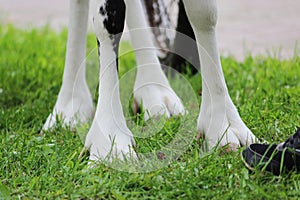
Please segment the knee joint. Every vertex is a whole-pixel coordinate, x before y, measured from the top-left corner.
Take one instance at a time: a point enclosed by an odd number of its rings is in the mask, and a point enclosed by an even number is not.
[[[196,1],[186,0],[185,3],[185,7],[190,20],[194,27],[200,30],[208,30],[212,29],[216,26],[217,20],[217,9],[216,2],[212,0],[201,0]]]

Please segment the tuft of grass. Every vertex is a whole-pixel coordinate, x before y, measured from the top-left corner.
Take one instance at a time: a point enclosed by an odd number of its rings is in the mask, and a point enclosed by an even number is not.
[[[48,28],[26,31],[17,29],[12,26],[0,26],[0,193],[0,199],[55,199],[173,199],[177,198],[188,199],[298,199],[300,191],[300,175],[293,173],[278,177],[268,174],[261,175],[259,171],[250,174],[239,158],[241,152],[221,153],[223,149],[205,153],[201,150],[202,145],[193,139],[197,133],[195,125],[199,108],[201,89],[201,75],[186,75],[180,76],[171,81],[171,84],[183,99],[190,111],[189,115],[177,119],[171,118],[156,126],[156,122],[139,123],[140,118],[134,118],[130,112],[131,105],[123,105],[129,126],[135,135],[152,134],[150,138],[137,138],[137,153],[158,152],[180,133],[180,140],[189,139],[184,152],[162,168],[144,173],[133,173],[117,170],[103,163],[95,168],[87,170],[87,158],[77,159],[83,145],[79,135],[70,129],[59,126],[53,131],[40,135],[39,132],[47,116],[52,110],[60,87],[63,70],[67,30],[57,33]],[[282,141],[294,132],[300,121],[300,57],[296,55],[290,60],[280,60],[275,57],[255,57],[249,56],[242,62],[238,62],[232,57],[222,58],[222,63],[230,94],[243,119],[250,129],[259,137],[275,143]],[[135,70],[134,56],[128,43],[122,43],[120,65],[121,91],[131,91]],[[96,40],[93,35],[88,35],[87,73],[90,87],[96,100],[98,60],[97,62]],[[123,80],[131,80],[122,85],[122,79],[126,74],[129,78]],[[195,94],[192,99],[190,93]]]

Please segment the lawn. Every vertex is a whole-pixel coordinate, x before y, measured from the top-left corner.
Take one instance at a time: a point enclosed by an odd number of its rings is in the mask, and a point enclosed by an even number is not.
[[[87,168],[88,156],[78,159],[83,143],[79,133],[86,128],[73,129],[59,125],[54,130],[40,134],[41,127],[54,105],[61,83],[67,34],[66,30],[58,33],[46,28],[27,31],[17,29],[11,26],[0,27],[0,199],[72,199],[243,199],[298,199],[300,192],[300,174],[293,173],[276,176],[258,171],[251,173],[245,168],[240,158],[240,151],[224,154],[221,148],[208,152],[202,152],[201,143],[194,139],[197,133],[195,123],[201,99],[201,75],[185,75],[172,77],[171,84],[183,99],[189,111],[189,115],[176,119],[161,120],[157,126],[150,121],[144,124],[140,117],[134,118],[126,102],[124,107],[129,126],[136,137],[138,154],[156,153],[179,135],[188,140],[180,156],[176,156],[167,163],[161,164],[159,159],[154,163],[147,163],[151,168],[142,168],[133,172],[125,167],[107,165],[103,163],[92,169]],[[230,94],[247,126],[261,139],[276,143],[281,142],[296,131],[296,126],[300,126],[300,61],[299,52],[295,51],[294,59],[280,60],[275,57],[276,53],[270,52],[268,56],[247,56],[243,62],[238,62],[232,57],[222,58],[222,63]],[[121,90],[130,92],[133,81],[135,61],[128,43],[122,43],[120,67]],[[93,35],[88,35],[87,77],[96,103],[97,91],[97,59],[96,42]],[[143,138],[143,134],[153,134],[147,139]],[[130,102],[130,96],[124,99]]]

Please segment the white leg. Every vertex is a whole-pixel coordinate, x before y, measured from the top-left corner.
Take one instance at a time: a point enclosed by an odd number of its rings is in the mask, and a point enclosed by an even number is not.
[[[234,149],[240,145],[248,145],[253,142],[256,138],[243,122],[240,117],[229,95],[222,70],[217,45],[215,33],[215,27],[217,19],[217,9],[216,0],[184,0],[185,7],[196,36],[198,48],[200,56],[202,80],[202,101],[198,123],[199,132],[204,135],[210,148],[218,144],[222,146],[230,143],[229,147]]]
[[[143,109],[149,111],[145,113],[145,121],[151,116],[161,115],[165,114],[166,116],[184,114],[185,111],[181,101],[170,86],[167,79],[162,70],[158,59],[156,53],[155,47],[152,40],[152,36],[144,14],[142,5],[140,0],[125,0],[126,4],[126,21],[128,26],[133,47],[135,51],[136,59],[138,67],[137,71],[137,75],[134,87],[134,98],[136,103],[140,105],[142,102]]]
[[[90,151],[90,160],[96,160],[105,158],[109,155],[109,158],[118,158],[123,159],[123,156],[130,154],[135,156],[132,146],[135,143],[131,132],[127,127],[122,108],[120,99],[117,66],[117,62],[116,62],[120,36],[124,26],[125,16],[125,5],[123,0],[96,0],[93,7],[94,25],[99,44],[100,74],[100,82],[98,103],[94,119],[90,130],[86,138],[85,145]]]
[[[93,116],[94,111],[92,99],[91,95],[86,82],[85,73],[86,36],[89,7],[89,0],[70,0],[69,28],[66,57],[62,86],[59,93],[58,98],[53,111],[49,116],[43,128],[44,130],[53,127],[56,121],[58,115],[65,124],[73,126],[79,123],[84,123]]]

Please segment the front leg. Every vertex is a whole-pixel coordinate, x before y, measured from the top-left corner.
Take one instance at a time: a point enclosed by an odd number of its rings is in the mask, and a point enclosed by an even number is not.
[[[146,111],[144,117],[146,121],[150,116],[164,115],[170,117],[171,115],[175,116],[186,113],[184,107],[181,101],[171,87],[166,77],[161,68],[160,62],[157,57],[155,47],[153,43],[151,31],[146,21],[145,15],[143,12],[143,8],[140,0],[125,0],[127,6],[126,15],[127,24],[129,29],[132,45],[135,51],[136,60],[138,66],[136,79],[134,87],[134,96],[135,102],[134,111],[138,111],[138,106],[142,104],[145,111]]]
[[[100,77],[99,96],[94,120],[85,140],[85,146],[90,152],[90,160],[94,160],[103,159],[108,157],[109,159],[116,158],[122,159],[131,155],[135,157],[135,153],[133,150],[134,141],[132,133],[127,127],[122,108],[119,91],[119,85],[117,65],[118,53],[118,49],[121,35],[123,30],[125,18],[125,5],[123,0],[95,0],[96,3],[93,7],[94,26],[98,41],[98,46],[100,65]]]
[[[198,120],[198,125],[199,133],[205,136],[206,139],[210,148],[217,145],[222,146],[229,144],[229,148],[235,149],[241,145],[248,145],[255,141],[256,137],[252,133],[246,126],[241,119],[228,93],[220,61],[217,45],[215,31],[215,27],[217,19],[217,11],[216,0],[185,0],[184,2],[188,17],[192,25],[196,37],[198,49],[200,55],[202,82],[202,99],[201,108]]]
[[[64,70],[63,81],[57,100],[52,113],[48,117],[43,127],[43,131],[53,127],[57,122],[57,118],[58,116],[64,125],[71,125],[72,127],[86,122],[93,117],[94,111],[92,97],[86,82],[85,62],[86,46],[86,37],[89,8],[89,0],[70,0],[69,26],[68,35],[66,58]]]

